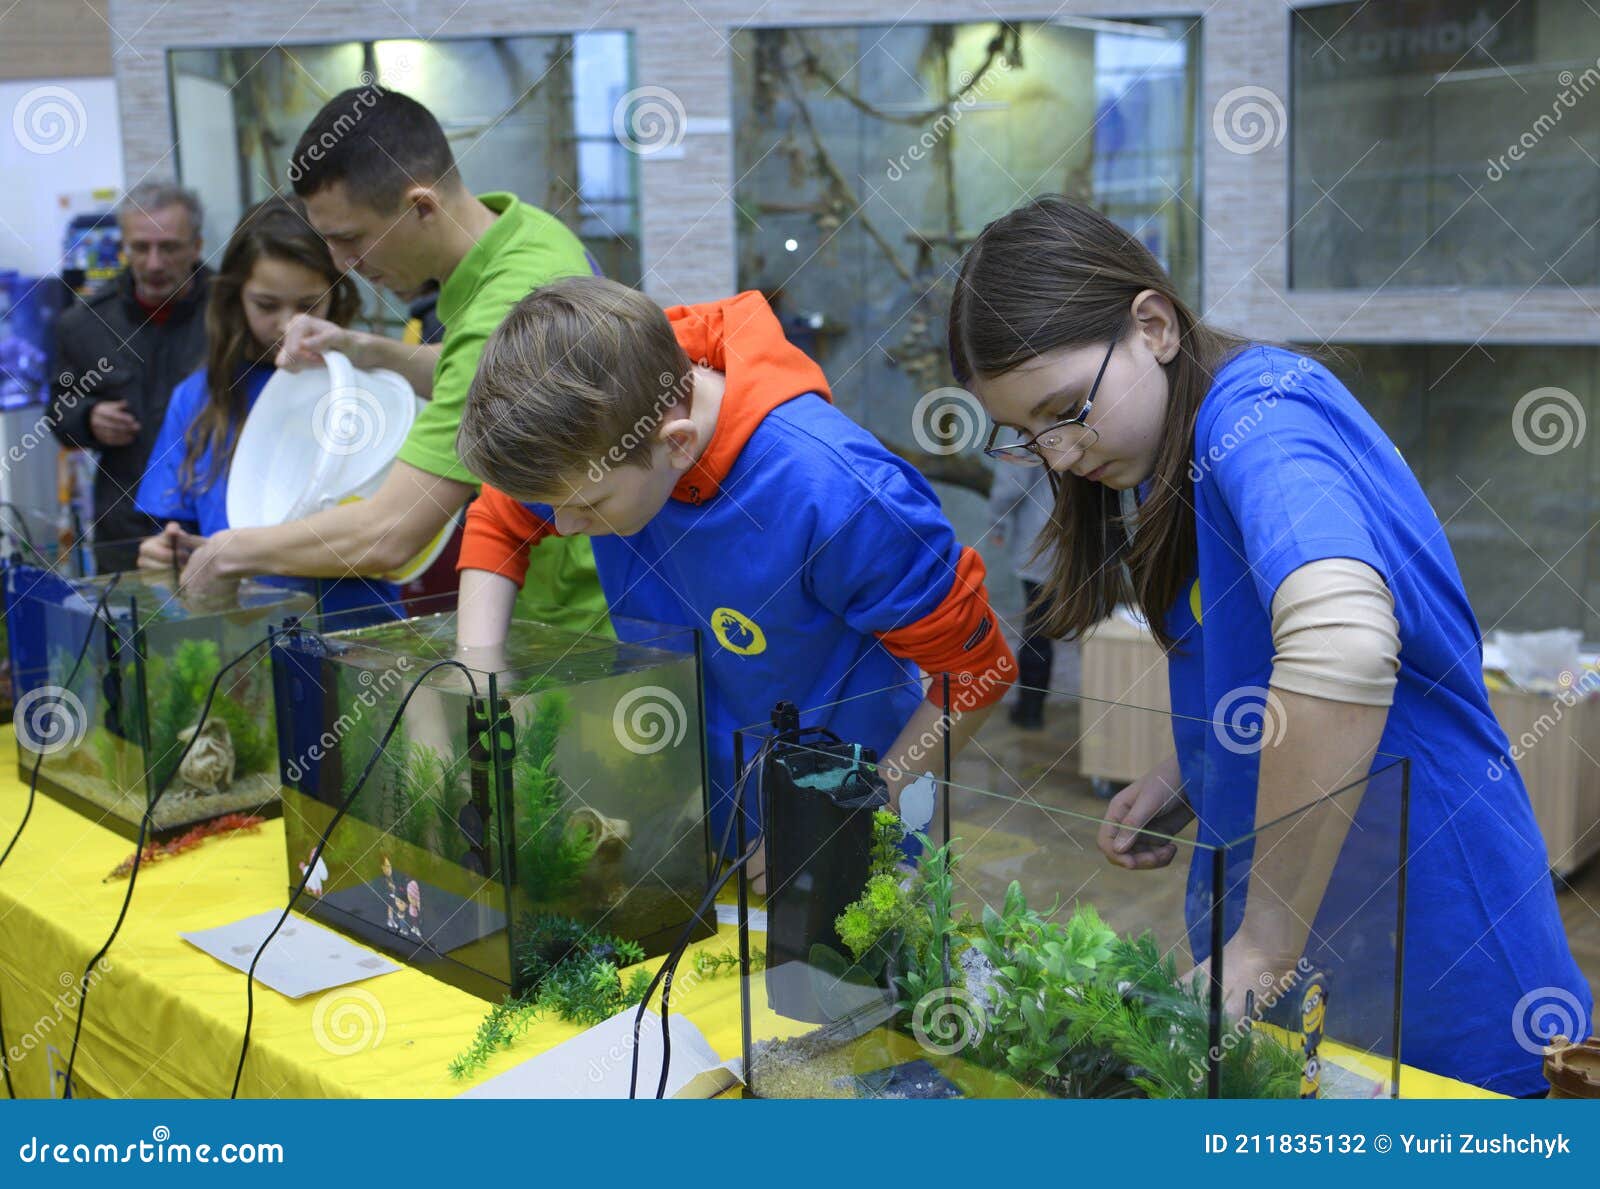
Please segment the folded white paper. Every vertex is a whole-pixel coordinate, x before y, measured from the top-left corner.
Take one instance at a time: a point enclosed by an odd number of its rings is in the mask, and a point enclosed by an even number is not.
[[[264,952],[254,974],[257,981],[291,998],[297,998],[399,970],[398,965],[332,931],[292,913]],[[196,932],[179,934],[182,938],[227,965],[245,972],[282,911],[273,909],[242,920]]]
[[[627,1099],[629,1091],[634,1050],[633,1027],[637,1007],[630,1007],[583,1033],[461,1094],[461,1098]],[[669,1015],[670,1061],[666,1098],[710,1098],[741,1083],[738,1058],[722,1062],[696,1026],[681,1015]],[[659,1011],[648,1011],[641,1024],[638,1045],[639,1067],[637,1096],[641,1099],[654,1099],[661,1072],[663,1051]]]

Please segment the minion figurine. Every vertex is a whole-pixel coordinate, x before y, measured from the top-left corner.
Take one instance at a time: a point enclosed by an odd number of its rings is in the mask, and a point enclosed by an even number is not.
[[[1301,1002],[1302,1051],[1305,1059],[1299,1096],[1302,1100],[1319,1098],[1321,1067],[1318,1050],[1323,1037],[1327,1000],[1327,979],[1325,973],[1317,972],[1310,977]]]

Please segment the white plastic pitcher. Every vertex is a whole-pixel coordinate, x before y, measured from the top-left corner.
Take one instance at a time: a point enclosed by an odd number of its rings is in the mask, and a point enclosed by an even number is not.
[[[285,523],[352,500],[369,497],[381,486],[422,405],[406,378],[387,369],[357,370],[341,352],[325,352],[325,366],[295,372],[279,369],[264,387],[240,432],[230,471],[226,508],[232,527],[259,527]],[[454,526],[451,522],[393,580],[404,582],[421,573],[441,552]]]

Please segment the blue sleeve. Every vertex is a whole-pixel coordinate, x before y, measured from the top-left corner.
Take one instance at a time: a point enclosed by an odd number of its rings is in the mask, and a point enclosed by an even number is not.
[[[886,454],[868,466],[859,461],[839,468],[820,485],[808,478],[810,490],[827,490],[827,503],[818,518],[804,577],[814,597],[859,632],[882,635],[922,621],[943,604],[955,583],[962,550],[930,486],[912,467]]]
[[[160,520],[173,520],[199,523],[198,509],[191,492],[180,487],[179,474],[186,448],[187,433],[203,401],[205,393],[205,373],[203,369],[186,378],[173,390],[162,425],[148,459],[136,497],[136,505],[141,512]]]
[[[1348,558],[1367,563],[1387,581],[1392,578],[1372,522],[1375,509],[1362,460],[1373,450],[1394,448],[1384,440],[1361,434],[1354,419],[1340,416],[1336,402],[1355,400],[1325,369],[1304,371],[1299,380],[1286,386],[1252,388],[1258,379],[1253,369],[1244,380],[1208,395],[1197,430],[1196,465],[1201,468],[1201,484],[1213,481],[1238,530],[1261,604],[1269,610],[1281,580],[1303,565],[1326,558]],[[1198,501],[1204,533],[1206,500]]]

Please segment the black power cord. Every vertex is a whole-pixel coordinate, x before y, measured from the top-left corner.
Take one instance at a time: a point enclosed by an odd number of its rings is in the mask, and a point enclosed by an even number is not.
[[[662,988],[661,1012],[662,1064],[656,1099],[664,1097],[670,1066],[670,1039],[668,1031],[668,1008],[672,979],[691,940],[696,923],[711,907],[716,897],[731,877],[742,869],[758,852],[762,842],[760,831],[745,851],[730,863],[726,870],[710,880],[699,906],[663,961],[642,997],[634,1019],[629,1099],[636,1099],[639,1068],[639,1038],[643,1019],[650,999],[658,987]],[[758,782],[757,805],[761,802],[760,779],[764,762],[776,739],[769,737],[745,772],[738,774],[735,787],[741,790],[751,771],[756,773]],[[726,853],[737,821],[746,809],[743,795],[736,795],[717,853],[719,858]]]
[[[170,774],[148,802],[140,820],[140,826],[126,892],[115,922],[106,940],[85,968],[80,987],[80,999],[67,1063],[65,1097],[72,1097],[72,1077],[93,971],[109,951],[125,920],[134,891],[148,834],[153,827],[153,814],[158,804],[176,779],[178,771],[194,745],[200,737],[199,727],[203,726],[223,677],[230,670],[243,662],[264,645],[270,642],[270,637],[265,637],[250,646],[219,668],[210,685],[200,711],[195,730],[185,744]],[[150,741],[145,739],[147,765]]]
[[[113,575],[102,591],[91,618],[91,623],[62,687],[70,690],[78,675],[105,610],[107,600],[120,579],[121,575]],[[30,818],[36,801],[38,777],[44,753],[39,750],[30,774],[28,796],[22,818],[0,858],[0,865],[4,864],[16,846]],[[0,1064],[8,1097],[15,1101],[16,1097],[11,1072],[11,1064],[3,1026],[3,1018],[0,1018]],[[0,506],[11,508],[26,532],[26,526],[11,504],[5,503]],[[29,547],[34,548],[30,539]]]
[[[299,900],[320,859],[334,829],[352,805],[375,769],[399,725],[405,709],[425,678],[435,671],[444,668],[457,668],[465,674],[475,699],[479,694],[471,669],[459,661],[448,659],[435,662],[418,674],[397,707],[386,730],[354,785],[341,802],[322,834],[308,861],[302,865],[302,875],[277,921],[257,950],[247,971],[247,1013],[244,1033],[230,1099],[237,1099],[250,1041],[254,1010],[254,978],[256,968],[265,950],[287,920],[294,906]]]

